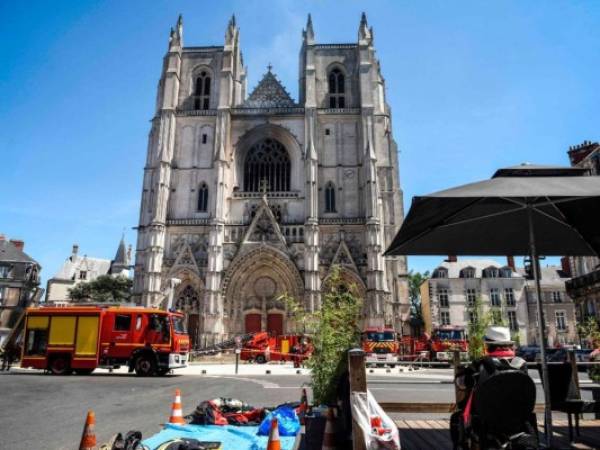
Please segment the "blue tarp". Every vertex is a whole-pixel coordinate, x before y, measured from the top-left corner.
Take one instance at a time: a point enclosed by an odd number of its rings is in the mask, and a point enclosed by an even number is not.
[[[178,438],[190,438],[202,441],[219,441],[223,443],[223,450],[265,450],[268,438],[265,436],[257,436],[258,426],[238,426],[228,425],[224,426],[210,425],[180,425],[166,424],[164,429],[150,438],[144,440],[143,444],[154,450],[163,443],[171,439]],[[295,437],[292,436],[288,437],[281,437],[281,446],[282,450],[292,450]]]

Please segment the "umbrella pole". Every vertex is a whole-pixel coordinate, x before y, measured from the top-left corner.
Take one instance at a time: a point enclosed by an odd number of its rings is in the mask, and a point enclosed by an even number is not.
[[[546,357],[546,347],[545,322],[542,304],[541,288],[540,284],[538,258],[535,241],[535,234],[533,220],[533,207],[528,205],[529,238],[531,262],[536,290],[536,302],[539,325],[539,336],[541,363],[542,381],[543,382],[545,406],[545,425],[546,445],[551,448],[553,435],[552,426],[552,419],[548,367]]]

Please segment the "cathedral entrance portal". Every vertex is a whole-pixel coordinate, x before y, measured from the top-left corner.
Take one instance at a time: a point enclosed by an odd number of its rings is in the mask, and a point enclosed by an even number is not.
[[[225,282],[225,316],[224,320],[225,332],[232,334],[262,331],[268,331],[274,334],[282,334],[293,331],[293,324],[287,316],[285,301],[281,298],[285,293],[302,302],[303,290],[302,279],[297,269],[288,256],[279,250],[267,245],[260,245],[259,247],[236,258],[230,266]]]

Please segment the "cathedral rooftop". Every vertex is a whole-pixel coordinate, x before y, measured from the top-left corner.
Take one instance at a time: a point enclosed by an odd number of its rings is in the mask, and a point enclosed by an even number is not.
[[[268,66],[268,71],[247,99],[243,102],[243,107],[254,108],[287,108],[297,106],[296,104],[289,94],[277,78],[271,71],[272,67]]]

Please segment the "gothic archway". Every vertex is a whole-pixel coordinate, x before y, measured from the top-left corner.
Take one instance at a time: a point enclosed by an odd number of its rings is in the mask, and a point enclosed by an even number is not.
[[[224,301],[224,325],[226,333],[243,333],[256,330],[245,330],[251,323],[253,328],[257,328],[256,321],[256,315],[260,316],[260,329],[281,333],[290,332],[293,328],[293,323],[287,314],[285,302],[278,298],[283,294],[287,294],[301,301],[303,297],[303,283],[300,273],[292,261],[283,252],[267,245],[262,245],[257,248],[237,257],[231,264],[223,281]]]

